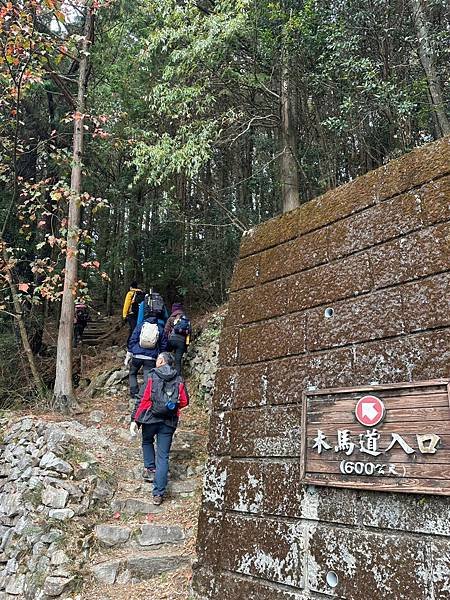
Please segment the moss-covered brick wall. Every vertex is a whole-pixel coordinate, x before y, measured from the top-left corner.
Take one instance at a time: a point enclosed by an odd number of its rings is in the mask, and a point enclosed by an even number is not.
[[[424,147],[261,226],[244,236],[233,279],[228,315],[220,346],[220,369],[217,376],[210,429],[209,456],[199,527],[198,558],[193,587],[200,598],[223,600],[293,600],[334,597],[350,600],[450,600],[450,498],[354,491],[301,485],[299,466],[302,392],[311,385],[318,388],[412,381],[450,377],[450,138],[446,138]],[[329,570],[338,574],[338,586],[332,589],[325,580]],[[333,319],[323,318],[327,306],[335,310]]]

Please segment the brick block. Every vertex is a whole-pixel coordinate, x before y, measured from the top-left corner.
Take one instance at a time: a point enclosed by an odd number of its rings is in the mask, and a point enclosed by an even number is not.
[[[210,420],[209,432],[208,453],[218,456],[229,455],[230,453],[230,435],[231,411],[219,411],[211,413]]]
[[[301,517],[310,521],[317,521],[328,523],[356,526],[360,523],[360,517],[361,513],[359,495],[355,490],[316,486],[308,486],[305,490],[301,507]]]
[[[412,495],[388,493],[360,492],[358,495],[355,491],[355,501],[354,506],[365,506],[363,511],[357,510],[361,526],[372,528],[400,531],[417,534],[437,535],[450,537],[450,522],[448,518],[449,502],[448,497],[434,496],[419,497]]]
[[[313,310],[308,313],[307,328],[307,341],[308,349],[313,351],[343,345],[399,335],[405,331],[402,308],[402,300],[399,290],[388,290],[380,293],[370,294],[363,297],[349,300],[331,305],[334,311],[333,318],[326,318],[323,308]]]
[[[214,411],[224,411],[232,409],[234,395],[236,389],[239,372],[238,368],[223,367],[219,369],[216,374],[212,406]]]
[[[257,514],[263,512],[264,478],[267,465],[261,462],[253,461],[245,461],[231,460],[229,466],[225,497],[225,506],[226,510],[248,513],[253,513]]]
[[[304,542],[304,535],[301,525],[275,521],[270,519],[260,519],[226,515],[224,526],[224,533],[222,539],[221,567],[227,570],[291,586],[302,587],[303,575],[303,562],[300,558]]]
[[[242,328],[240,333],[239,348],[239,363],[243,364],[262,361],[297,354],[302,354],[305,350],[305,339],[306,317],[304,313],[297,313],[270,321]]]
[[[219,564],[222,539],[223,515],[220,513],[211,512],[202,508],[199,513],[198,524],[197,547],[197,555],[199,563],[204,567],[215,567]]]
[[[261,406],[267,404],[267,377],[268,365],[255,365],[253,366],[241,366],[239,369],[239,374],[234,397],[234,408],[253,407]]]
[[[231,455],[234,457],[252,457],[265,456],[266,448],[265,442],[266,438],[266,412],[262,409],[245,409],[241,410],[233,410],[231,418]]]
[[[275,457],[288,456],[292,457],[299,456],[300,448],[301,406],[280,407],[265,407],[261,409],[245,409],[238,411],[233,411],[231,425],[231,456],[236,457]]]
[[[231,366],[236,364],[238,356],[239,330],[237,327],[224,327],[221,334],[219,348],[219,365],[224,367],[227,366]]]
[[[422,226],[420,197],[421,189],[416,192],[410,192],[373,206],[362,212],[340,221],[330,227],[329,240],[329,246],[330,258],[342,257],[367,248],[379,243],[405,234]]]
[[[411,350],[410,359],[412,380],[416,381],[440,378],[450,378],[450,328],[444,329],[413,336],[410,338]]]
[[[326,264],[304,272],[285,280],[289,282],[289,297],[288,306],[289,312],[299,311],[314,307],[321,304],[333,302],[369,291],[372,287],[372,282],[368,258],[366,254],[354,256],[334,264]]]
[[[301,509],[304,493],[304,487],[301,483],[300,474],[300,461],[295,460],[283,462],[270,462],[265,465],[264,478],[263,513],[270,515],[279,515],[297,518],[301,517],[302,509]]]
[[[328,232],[326,228],[321,230],[307,234],[284,244],[279,245],[263,253],[261,257],[261,281],[267,281],[279,278],[311,268],[327,261],[328,257]]]
[[[290,240],[298,235],[298,211],[291,211],[263,223],[245,233],[242,239],[240,250],[240,256],[243,257],[259,252],[263,250]]]
[[[450,176],[446,176],[436,181],[430,183],[422,189],[421,199],[424,223],[431,224],[450,220]]]
[[[368,533],[360,530],[342,529],[318,525],[313,531],[309,540],[308,559],[308,582],[311,589],[330,596],[350,599],[365,598],[391,598],[397,600],[429,600],[430,579],[432,568],[431,562],[424,544],[418,544],[416,539],[398,535]],[[334,590],[326,582],[328,572],[334,572],[339,580]]]
[[[256,286],[259,281],[260,275],[260,263],[261,255],[257,254],[246,258],[242,258],[237,262],[231,283],[231,291],[235,291],[244,288]]]
[[[374,282],[376,289],[399,283],[413,280],[450,269],[450,224],[441,224],[434,227],[411,234],[409,236],[392,241],[371,249],[369,252]]]
[[[268,319],[279,316],[286,313],[287,303],[287,295],[288,285],[285,279],[258,286],[256,294],[254,289],[246,290],[242,290],[231,295],[227,319],[227,324],[239,325]]]
[[[445,273],[440,275],[434,276],[428,279],[408,284],[401,288],[405,319],[408,325],[409,331],[417,331],[429,329],[437,327],[450,326],[450,273]]]
[[[212,456],[208,458],[205,468],[205,472],[203,489],[202,504],[203,508],[209,511],[222,511],[224,504],[225,492],[229,470],[229,459]]]
[[[216,590],[214,597],[215,600],[293,600],[306,600],[304,594],[299,591],[291,590],[289,591],[280,587],[275,586],[263,581],[243,577],[228,573],[222,573],[218,579]]]
[[[195,594],[196,600],[203,600],[215,598],[214,594],[214,590],[216,586],[216,572],[211,568],[203,567],[200,562],[195,562],[192,567],[193,571],[192,585],[192,589]]]
[[[382,340],[362,345],[355,346],[353,352],[354,359],[352,375],[352,385],[359,385],[366,384],[373,380],[383,383],[391,383],[432,379],[450,377],[450,328],[445,330],[407,336],[391,340]]]
[[[432,572],[432,576],[434,596],[433,600],[447,600],[450,596],[450,581],[449,577],[450,569],[450,543],[447,541],[434,541],[431,543],[432,563],[433,567]]]
[[[267,399],[268,403],[274,405],[296,403],[301,404],[303,391],[312,386],[319,388],[334,387],[348,385],[353,382],[352,373],[352,353],[350,349],[341,349],[325,352],[315,353],[311,355],[296,357],[269,364],[266,377]]]

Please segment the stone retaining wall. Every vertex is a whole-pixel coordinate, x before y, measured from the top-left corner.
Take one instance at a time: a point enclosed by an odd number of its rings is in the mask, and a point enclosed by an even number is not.
[[[444,600],[450,598],[450,498],[341,490],[300,484],[301,393],[310,386],[322,388],[433,379],[450,376],[450,143],[449,137],[417,150],[253,230],[243,238],[240,258],[235,270],[227,320],[222,334],[210,429],[209,456],[200,521],[198,547],[199,558],[193,587],[200,598],[223,599],[293,600],[334,597],[350,600],[372,597],[393,600]],[[332,589],[325,580],[329,570],[338,574],[339,585]],[[333,319],[324,318],[325,308],[335,309]]]

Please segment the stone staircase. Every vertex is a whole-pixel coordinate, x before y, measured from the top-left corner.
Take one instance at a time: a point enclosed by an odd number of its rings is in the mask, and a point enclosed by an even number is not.
[[[200,436],[190,431],[177,430],[172,446],[169,481],[166,498],[160,507],[152,504],[152,483],[142,480],[142,458],[139,441],[131,446],[124,446],[123,451],[124,462],[117,469],[116,473],[119,483],[117,491],[111,502],[110,511],[105,520],[94,527],[92,545],[96,552],[91,556],[91,574],[94,581],[103,591],[104,597],[115,598],[113,589],[150,580],[160,575],[188,568],[192,564],[194,527],[190,524],[183,523],[184,503],[186,498],[192,498],[201,487],[200,474],[203,468],[191,466],[196,457],[196,444],[200,443]]]
[[[113,317],[99,317],[99,318],[89,321],[83,333],[83,344],[93,346],[101,344],[107,341],[110,344],[114,343],[113,339],[115,334],[120,330],[121,325],[121,321]]]

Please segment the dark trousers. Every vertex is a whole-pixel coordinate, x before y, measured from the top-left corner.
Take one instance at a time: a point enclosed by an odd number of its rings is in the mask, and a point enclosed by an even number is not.
[[[163,496],[166,491],[169,467],[169,454],[175,429],[162,422],[151,424],[142,424],[142,443],[144,466],[151,469],[156,469],[153,486],[153,496]],[[156,450],[156,457],[155,454],[154,443],[155,437],[157,445]]]
[[[186,343],[184,337],[180,335],[174,335],[176,336],[171,336],[169,342],[169,346],[170,350],[174,353],[175,363],[175,367],[178,375],[181,375],[182,369],[182,358],[186,350]]]
[[[74,330],[73,343],[74,347],[77,347],[78,343],[82,341],[84,330],[87,324],[83,323],[75,323],[74,326]]]
[[[127,341],[127,345],[128,345],[129,340],[137,324],[137,316],[131,314],[127,316],[126,320],[129,327],[129,333]]]
[[[139,387],[137,379],[137,375],[141,367],[143,368],[143,390],[147,384],[149,375],[151,369],[155,368],[157,362],[153,359],[148,359],[148,360],[136,358],[132,358],[129,370],[129,376],[130,396],[136,396],[139,392]]]

